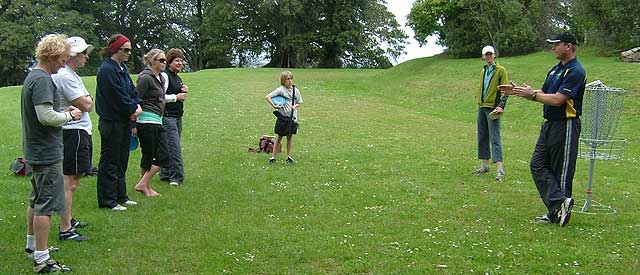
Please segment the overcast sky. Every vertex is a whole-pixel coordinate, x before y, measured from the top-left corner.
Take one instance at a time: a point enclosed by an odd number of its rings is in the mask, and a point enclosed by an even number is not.
[[[387,0],[388,4],[387,4],[389,11],[396,15],[396,19],[402,28],[409,37],[407,41],[408,43],[405,48],[406,54],[400,56],[396,63],[401,63],[405,61],[421,57],[432,56],[442,52],[442,48],[435,44],[435,38],[429,38],[427,44],[421,47],[420,47],[418,43],[414,38],[414,33],[410,27],[405,26],[407,20],[406,18],[410,11],[413,3],[416,0]]]

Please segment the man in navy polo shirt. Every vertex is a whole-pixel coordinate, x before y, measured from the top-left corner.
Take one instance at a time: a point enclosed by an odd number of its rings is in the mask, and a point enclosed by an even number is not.
[[[569,221],[574,202],[572,198],[572,183],[575,171],[579,139],[581,128],[580,116],[582,111],[582,103],[586,80],[586,72],[576,57],[577,40],[573,34],[564,32],[558,34],[547,40],[552,46],[552,50],[560,62],[550,70],[544,83],[540,90],[533,90],[530,86],[514,87],[512,93],[517,96],[523,97],[544,104],[543,111],[544,121],[532,157],[530,167],[533,179],[544,203],[548,210],[548,214],[535,218],[541,222],[550,222],[565,226]]]

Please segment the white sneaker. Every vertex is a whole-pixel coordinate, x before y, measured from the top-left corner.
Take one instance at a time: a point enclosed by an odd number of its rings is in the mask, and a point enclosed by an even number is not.
[[[571,216],[571,212],[574,204],[574,202],[572,198],[566,198],[562,204],[561,203],[561,208],[558,214],[559,214],[560,219],[559,223],[561,227],[564,227],[569,221]]]
[[[181,185],[177,182],[173,182],[173,181],[168,184],[171,186],[178,186]]]
[[[115,207],[111,208],[113,211],[126,211],[127,209],[127,208],[119,204],[117,205]]]
[[[123,205],[128,206],[134,206],[138,205],[138,203],[134,201],[130,200],[126,201],[123,204]]]

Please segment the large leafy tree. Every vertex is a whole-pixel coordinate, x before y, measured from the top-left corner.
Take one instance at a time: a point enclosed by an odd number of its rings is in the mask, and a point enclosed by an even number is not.
[[[401,30],[393,14],[389,12],[383,2],[379,1],[358,0],[352,1],[330,0],[320,2],[321,6],[311,11],[318,11],[315,17],[320,19],[319,23],[320,36],[316,38],[316,42],[321,45],[319,67],[390,67],[389,58],[396,58],[402,53],[406,37]]]
[[[128,37],[131,41],[133,53],[128,63],[131,71],[135,72],[140,71],[143,67],[141,58],[149,49],[160,48],[164,49],[168,40],[165,30],[169,29],[170,22],[175,21],[171,17],[176,6],[173,2],[152,0],[124,0],[120,1],[100,0],[94,0],[92,6],[84,5],[80,5],[79,8],[82,12],[92,14],[95,19],[96,31],[97,35],[100,39],[103,46],[106,46],[106,42],[110,36],[116,33],[121,33]]]
[[[448,48],[448,53],[454,56],[467,57],[479,55],[478,50],[487,44],[494,45],[502,55],[509,55],[527,53],[539,48],[543,43],[543,39],[557,28],[557,19],[566,14],[566,10],[560,1],[555,1],[511,0],[463,0],[455,1],[433,0],[418,0],[414,4],[408,17],[408,24],[415,30],[417,41],[424,43],[429,35],[438,35],[438,43]]]
[[[27,0],[8,0],[0,2],[0,61],[0,86],[21,84],[30,66],[35,65],[35,47],[39,39],[48,33],[63,33],[69,35],[79,35],[91,40],[96,38],[93,34],[93,19],[90,15],[82,14],[73,9],[74,3],[69,0],[41,0],[37,1]]]
[[[110,36],[117,33],[123,34],[130,38],[134,52],[129,61],[131,71],[139,71],[143,68],[142,57],[145,53],[154,48],[165,50],[169,48],[180,48],[184,50],[190,69],[197,70],[203,67],[201,55],[203,45],[200,38],[200,27],[202,23],[206,4],[204,0],[123,0],[119,1],[99,0],[92,1],[92,5],[86,5],[84,0],[70,0],[76,2],[76,9],[84,14],[91,14],[95,19],[95,34],[99,39],[101,45],[106,46],[107,41]]]
[[[597,45],[608,49],[625,49],[640,46],[640,1],[634,0],[620,0],[616,1],[596,0],[569,0],[573,15],[572,20],[574,28],[578,30],[578,35],[587,35],[582,39],[589,44]]]
[[[311,0],[247,0],[243,1],[211,0],[202,29],[207,29],[203,39],[207,41],[215,41],[215,44],[208,43],[208,48],[204,50],[206,56],[214,54],[215,65],[233,62],[243,65],[259,58],[265,57],[271,61],[266,66],[273,67],[290,67],[309,66],[332,67],[387,67],[391,65],[388,58],[397,58],[404,48],[405,37],[394,17],[384,6],[385,1],[371,0],[356,0],[352,1],[340,0],[317,1]]]

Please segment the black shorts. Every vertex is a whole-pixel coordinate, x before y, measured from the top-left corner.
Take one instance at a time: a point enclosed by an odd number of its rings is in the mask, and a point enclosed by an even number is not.
[[[142,155],[141,160],[140,167],[145,170],[150,170],[151,166],[154,165],[161,167],[165,167],[169,160],[169,156],[166,137],[166,130],[159,124],[138,123],[136,127]]]
[[[63,133],[64,150],[63,171],[63,175],[81,175],[92,172],[92,138],[85,130],[70,129],[72,130],[64,130]]]

